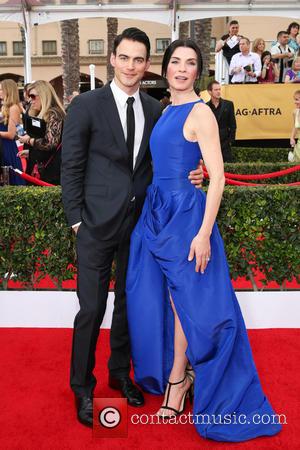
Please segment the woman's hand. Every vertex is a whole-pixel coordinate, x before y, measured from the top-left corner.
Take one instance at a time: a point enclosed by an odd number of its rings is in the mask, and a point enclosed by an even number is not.
[[[24,144],[24,143],[28,144],[30,139],[30,136],[27,134],[26,134],[22,136],[18,136],[18,140],[22,143]]]
[[[205,270],[210,259],[211,252],[210,239],[209,237],[204,236],[199,232],[194,238],[191,243],[190,250],[188,258],[189,261],[192,261],[195,256],[196,262],[195,271],[198,272],[200,271],[203,274]]]
[[[17,156],[21,158],[21,157],[28,158],[29,154],[29,150],[28,149],[26,150],[22,150],[17,153]]]
[[[291,147],[294,147],[296,144],[296,142],[294,138],[292,138],[291,137],[290,142]]]

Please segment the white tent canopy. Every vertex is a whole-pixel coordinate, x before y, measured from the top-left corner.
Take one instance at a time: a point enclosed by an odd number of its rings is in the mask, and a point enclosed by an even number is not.
[[[23,25],[25,32],[25,82],[31,81],[31,56],[30,39],[31,27],[36,24],[40,25],[63,20],[78,18],[112,17],[157,22],[171,26],[172,32],[172,39],[177,39],[179,23],[184,21],[207,18],[230,16],[271,16],[300,18],[300,0],[217,0],[205,0],[201,1],[191,0],[157,0],[152,3],[146,0],[67,0],[54,0],[50,1],[36,0],[0,0],[0,21],[6,21],[17,22]]]

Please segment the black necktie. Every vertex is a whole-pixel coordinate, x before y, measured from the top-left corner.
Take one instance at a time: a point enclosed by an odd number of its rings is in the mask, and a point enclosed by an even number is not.
[[[126,140],[128,151],[128,164],[131,172],[133,170],[134,148],[135,126],[135,119],[133,105],[134,101],[134,97],[128,97],[127,102],[127,113],[126,118],[127,116],[127,142]]]

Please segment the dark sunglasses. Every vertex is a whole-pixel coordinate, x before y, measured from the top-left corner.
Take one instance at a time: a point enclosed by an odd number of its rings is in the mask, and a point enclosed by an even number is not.
[[[35,100],[38,95],[36,94],[29,94],[29,98],[33,100]]]

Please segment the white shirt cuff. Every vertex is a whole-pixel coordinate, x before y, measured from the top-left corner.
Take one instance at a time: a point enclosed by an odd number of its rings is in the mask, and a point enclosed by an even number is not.
[[[73,225],[72,226],[71,228],[73,229],[79,226],[82,222],[81,221]]]

